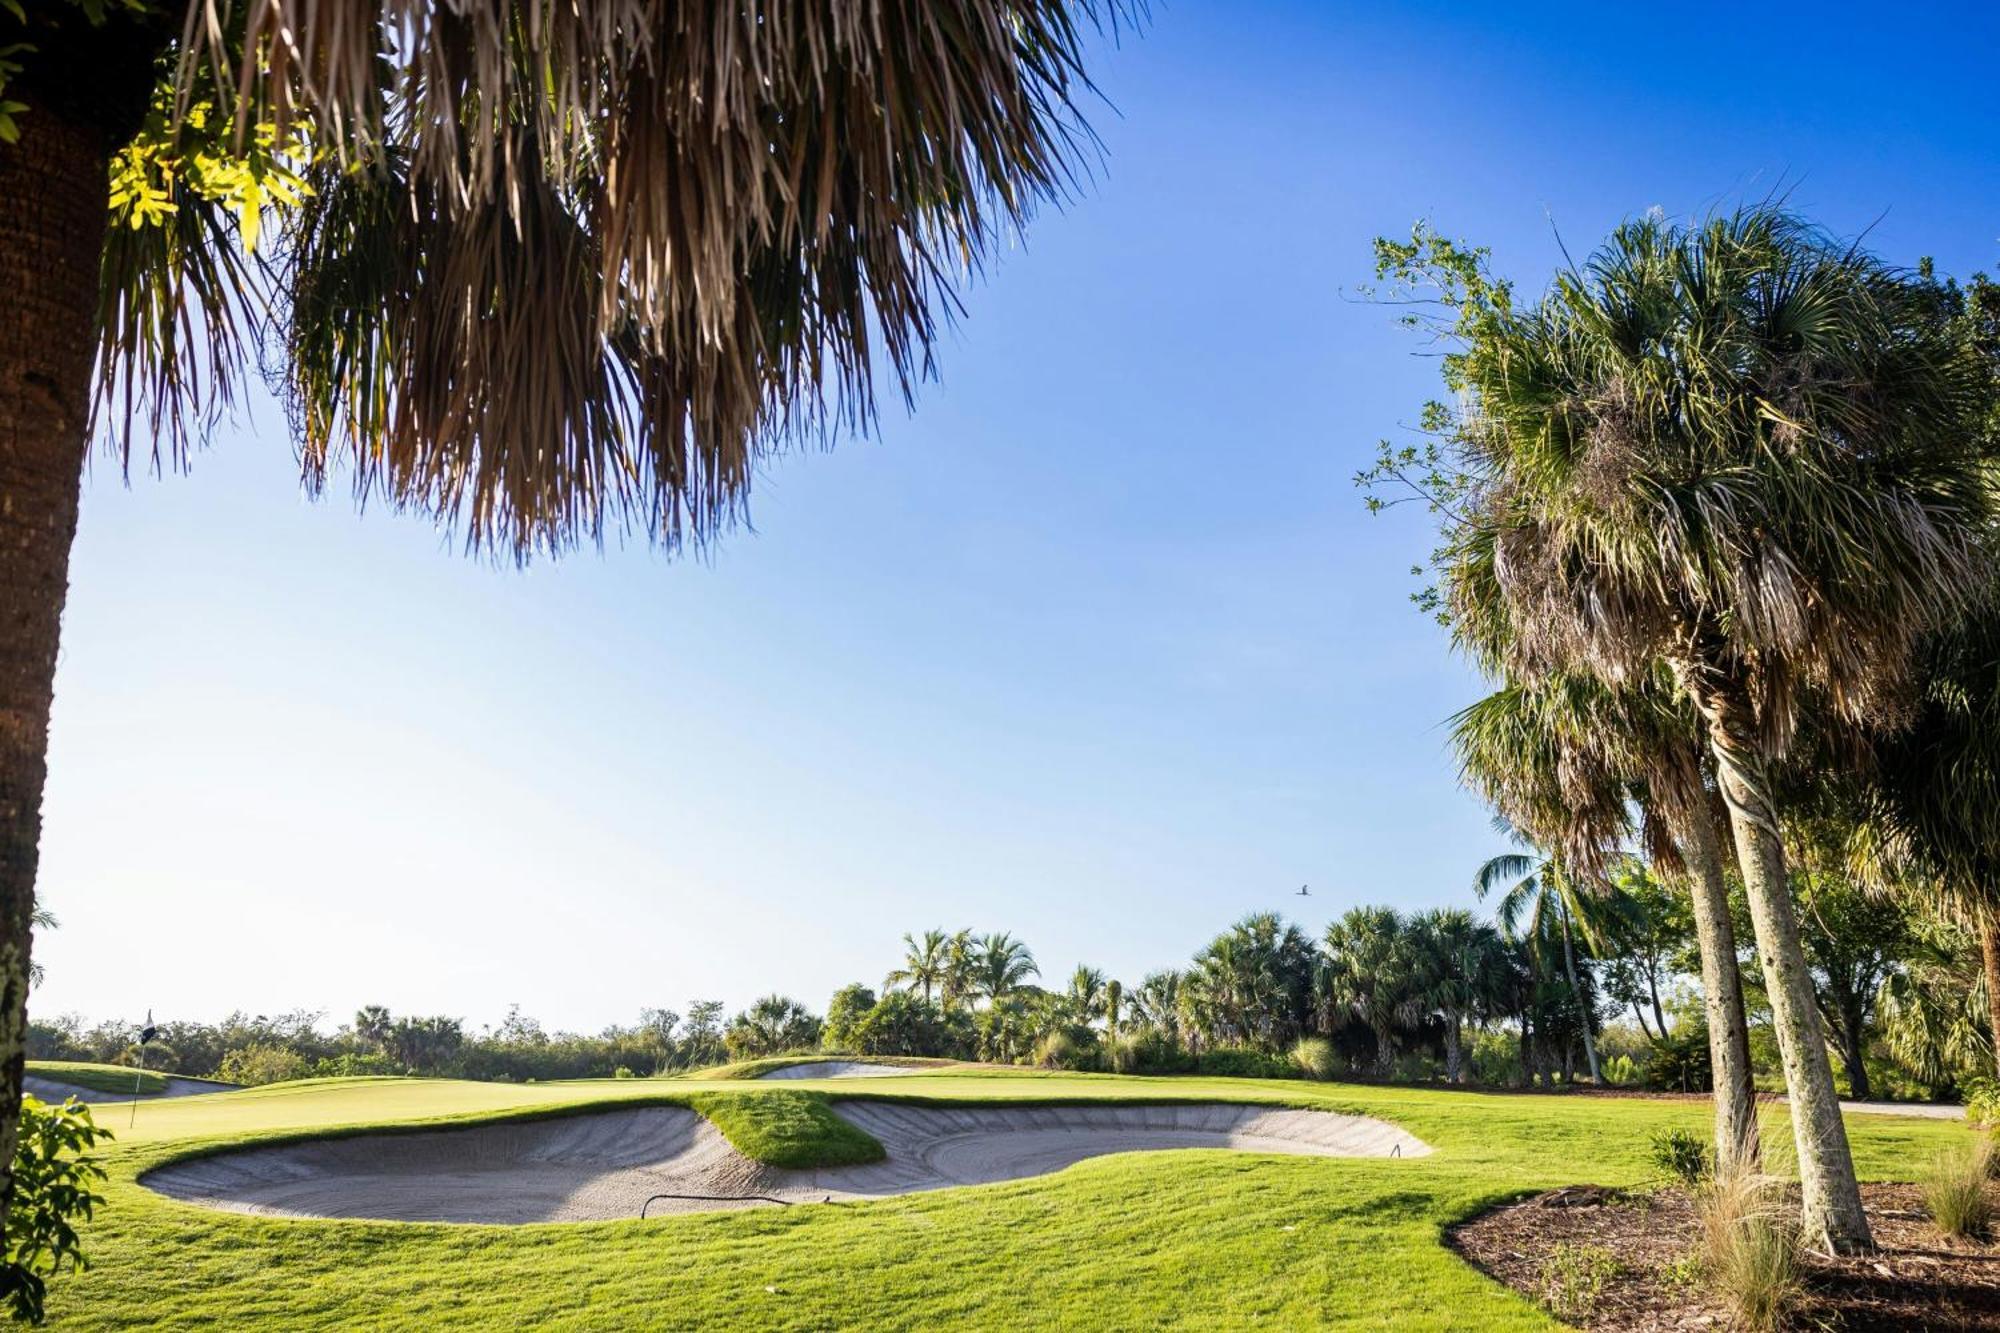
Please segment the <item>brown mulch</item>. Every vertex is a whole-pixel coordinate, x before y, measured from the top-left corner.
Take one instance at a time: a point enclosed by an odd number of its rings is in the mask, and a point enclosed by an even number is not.
[[[1698,1227],[1690,1198],[1678,1189],[1636,1193],[1583,1186],[1554,1191],[1490,1211],[1448,1232],[1451,1245],[1483,1272],[1549,1308],[1567,1292],[1573,1305],[1582,1285],[1573,1274],[1594,1267],[1603,1283],[1587,1309],[1558,1311],[1579,1328],[1634,1333],[1690,1329],[1727,1329],[1731,1323],[1726,1307],[1712,1295],[1692,1258]],[[1808,1257],[1805,1268],[1807,1295],[1789,1325],[1805,1329],[1870,1330],[2000,1330],[2000,1244],[1949,1240],[1930,1222],[1914,1185],[1869,1183],[1861,1188],[1878,1253],[1850,1258]]]

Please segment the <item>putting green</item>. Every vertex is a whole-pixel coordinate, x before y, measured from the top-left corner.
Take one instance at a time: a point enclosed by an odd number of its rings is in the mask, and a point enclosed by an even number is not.
[[[855,1095],[856,1084],[627,1080],[529,1086],[414,1080],[326,1080],[143,1105],[110,1154],[109,1203],[86,1233],[96,1267],[56,1283],[50,1309],[59,1329],[269,1325],[288,1328],[721,1328],[1212,1328],[1346,1325],[1401,1328],[1554,1328],[1536,1307],[1478,1274],[1440,1244],[1442,1227],[1509,1196],[1570,1183],[1635,1184],[1651,1178],[1646,1139],[1662,1126],[1704,1127],[1705,1105],[1643,1099],[1510,1095],[1251,1080],[1139,1078],[966,1070],[871,1081],[869,1103],[1045,1105],[1225,1102],[1311,1108],[1374,1117],[1415,1135],[1436,1150],[1418,1161],[1171,1150],[1094,1158],[1045,1176],[826,1207],[767,1209],[639,1221],[503,1226],[275,1219],[227,1213],[165,1198],[136,1183],[141,1171],[190,1154],[391,1125],[455,1124],[649,1103],[697,1106],[754,1157],[816,1144],[831,1119],[809,1094]],[[1849,1122],[1859,1168],[1870,1179],[1909,1179],[1936,1149],[1970,1132],[1954,1123],[1868,1115]],[[1789,1135],[1781,1110],[1769,1128]]]

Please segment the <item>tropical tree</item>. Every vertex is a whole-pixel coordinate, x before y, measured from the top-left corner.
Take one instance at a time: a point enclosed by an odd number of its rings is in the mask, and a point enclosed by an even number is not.
[[[1164,969],[1147,974],[1129,997],[1132,1019],[1138,1025],[1154,1029],[1172,1040],[1180,1040],[1182,1023],[1182,989],[1183,973],[1174,969]]]
[[[1497,1013],[1506,1003],[1508,983],[1504,946],[1497,930],[1461,909],[1434,909],[1411,917],[1407,924],[1409,950],[1414,966],[1414,983],[1419,1003],[1440,1015],[1444,1025],[1447,1082],[1465,1083],[1469,1073],[1463,1059],[1463,1032],[1467,1022],[1478,1023]]]
[[[1988,987],[1992,985],[1971,932],[1957,922],[1939,915],[1920,915],[1913,923],[1902,966],[1885,980],[1879,1002],[1880,1029],[1886,1047],[1897,1063],[1934,1088],[1949,1088],[1977,1070],[1991,1077],[1994,1058]]]
[[[1845,1252],[1871,1244],[1815,1006],[1785,862],[1778,784],[1801,722],[1827,737],[1879,727],[1921,637],[1959,619],[1988,583],[1987,373],[1940,283],[1901,272],[1773,207],[1757,207],[1685,227],[1652,217],[1625,224],[1579,269],[1563,273],[1542,300],[1518,305],[1504,284],[1457,285],[1447,381],[1465,403],[1438,421],[1473,481],[1454,508],[1442,602],[1450,607],[1462,587],[1497,584],[1510,611],[1509,671],[1528,680],[1555,670],[1584,670],[1614,683],[1664,668],[1694,709],[1728,810],[1791,1098],[1806,1234],[1813,1244]],[[1428,271],[1423,237],[1405,251],[1412,277]]]
[[[781,995],[771,994],[759,998],[747,1009],[733,1018],[724,1033],[724,1039],[733,1057],[742,1059],[816,1047],[821,1039],[822,1023],[798,1001]]]
[[[1506,853],[1487,860],[1474,877],[1474,894],[1483,901],[1489,894],[1500,894],[1495,914],[1500,930],[1517,939],[1538,940],[1551,935],[1560,942],[1563,973],[1581,1019],[1581,1037],[1592,1083],[1602,1083],[1593,1034],[1594,1019],[1576,961],[1576,936],[1581,933],[1589,944],[1600,949],[1626,908],[1614,891],[1589,892],[1559,860],[1522,853]]]
[[[393,1028],[393,1020],[389,1010],[382,1005],[366,1005],[356,1012],[352,1026],[356,1038],[377,1050],[383,1049]]]
[[[942,930],[926,930],[920,938],[907,933],[902,937],[905,950],[905,958],[902,965],[888,973],[884,982],[886,988],[903,987],[920,993],[926,1002],[930,1002],[946,980],[949,961],[950,937]]]
[[[978,992],[996,1003],[1006,998],[1026,984],[1028,978],[1041,975],[1028,945],[1004,932],[986,935],[978,942],[975,971],[975,982]]]
[[[1505,819],[1540,844],[1560,848],[1566,864],[1600,877],[1628,863],[1620,850],[1635,831],[1643,835],[1656,865],[1678,872],[1686,887],[1698,946],[1713,1084],[1717,1160],[1745,1170],[1759,1162],[1761,1147],[1737,943],[1718,827],[1717,800],[1709,785],[1697,721],[1659,673],[1615,688],[1586,673],[1552,671],[1526,684],[1510,683],[1465,710],[1452,721],[1463,781],[1491,801]],[[1468,580],[1459,593],[1461,612],[1454,620],[1454,637],[1490,671],[1504,672],[1511,631],[1497,583]],[[1627,948],[1640,944],[1632,930],[1648,920],[1656,931],[1678,912],[1662,903],[1654,913],[1627,914],[1620,930]],[[1633,830],[1629,812],[1636,807],[1643,815],[1642,828]]]
[[[1876,740],[1867,809],[1896,887],[1919,890],[1932,903],[1964,920],[1976,933],[1984,975],[1981,990],[1988,1005],[1986,1047],[2000,1063],[2000,615],[1988,608],[1949,630],[1929,637],[1920,656],[1920,693],[1911,724]]]
[[[1100,970],[1080,963],[1069,979],[1065,1000],[1070,1014],[1075,1022],[1086,1025],[1093,1023],[1103,1012],[1107,987],[1107,976]]]
[[[39,0],[0,5],[0,400],[0,717],[0,1033],[0,1212],[11,1190],[47,731],[71,540],[93,417],[118,450],[149,436],[156,461],[176,460],[231,401],[250,363],[279,384],[310,489],[345,465],[357,493],[432,517],[478,548],[527,558],[635,530],[670,547],[707,540],[738,519],[763,461],[786,443],[869,422],[878,382],[909,395],[954,309],[953,277],[979,265],[1043,202],[1062,196],[1094,150],[1076,110],[1088,27],[1119,0],[938,0],[886,6],[835,0],[795,7],[629,0],[584,5],[512,0],[472,7],[429,0]]]
[[[1326,929],[1321,987],[1329,1007],[1350,1012],[1374,1034],[1376,1045],[1375,1073],[1384,1079],[1393,1075],[1399,1047],[1399,1032],[1420,1017],[1423,995],[1404,920],[1390,907],[1354,907]]]
[[[1209,943],[1195,958],[1184,982],[1184,992],[1206,1037],[1223,1043],[1249,1043],[1270,1051],[1284,1050],[1306,1030],[1312,1015],[1313,988],[1317,959],[1311,940],[1296,926],[1269,912],[1249,914]]]
[[[939,981],[940,997],[943,1008],[949,1012],[968,1002],[977,990],[980,955],[979,943],[969,930],[961,929],[951,935],[946,944],[944,963]]]

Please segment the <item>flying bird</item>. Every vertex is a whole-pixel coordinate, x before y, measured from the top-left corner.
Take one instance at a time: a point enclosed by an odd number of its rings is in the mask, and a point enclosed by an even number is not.
[[[1302,896],[1300,897],[1310,896],[1309,886],[1303,884],[1298,891],[1296,896]]]

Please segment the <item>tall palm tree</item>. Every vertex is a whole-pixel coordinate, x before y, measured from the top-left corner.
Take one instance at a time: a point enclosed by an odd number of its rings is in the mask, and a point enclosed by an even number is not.
[[[1460,343],[1445,368],[1467,407],[1447,426],[1473,484],[1453,505],[1443,602],[1455,606],[1461,587],[1497,584],[1510,610],[1509,670],[1521,678],[1579,668],[1616,683],[1664,667],[1694,707],[1729,815],[1787,1077],[1809,1241],[1842,1252],[1871,1244],[1801,944],[1785,863],[1778,784],[1801,722],[1829,734],[1877,727],[1922,635],[1957,620],[1985,586],[1993,495],[1984,469],[1986,371],[1938,283],[1900,272],[1774,208],[1760,207],[1682,227],[1653,217],[1629,223],[1538,301],[1518,303],[1502,284],[1466,285],[1461,251],[1453,260]],[[1390,262],[1421,269],[1425,256],[1405,251]]]
[[[1388,1079],[1395,1071],[1399,1032],[1418,1018],[1422,1001],[1405,922],[1394,910],[1384,907],[1355,907],[1329,926],[1325,934],[1322,986],[1331,1006],[1350,1012],[1373,1032],[1376,1040],[1376,1075]]]
[[[1552,933],[1560,942],[1565,979],[1578,1012],[1588,1071],[1593,1083],[1601,1083],[1588,996],[1576,963],[1576,935],[1582,934],[1588,942],[1601,947],[1617,914],[1616,899],[1610,895],[1590,892],[1555,858],[1545,858],[1523,853],[1504,853],[1485,862],[1475,876],[1473,890],[1482,901],[1496,891],[1500,896],[1494,913],[1501,930],[1512,937],[1533,940]]]
[[[1469,1075],[1463,1057],[1463,1029],[1467,1022],[1481,1022],[1504,1006],[1507,988],[1504,949],[1498,931],[1461,909],[1433,909],[1410,918],[1408,926],[1416,987],[1422,1003],[1439,1014],[1444,1023],[1447,1082],[1464,1083]]]
[[[976,992],[980,950],[978,942],[970,930],[962,929],[951,935],[946,943],[944,963],[939,983],[941,1001],[945,1010],[953,1010],[966,1003]]]
[[[1642,831],[1655,864],[1684,878],[1696,927],[1713,1074],[1716,1154],[1731,1169],[1754,1167],[1761,1152],[1737,945],[1718,829],[1717,801],[1708,782],[1696,718],[1659,673],[1615,687],[1582,672],[1554,672],[1525,684],[1509,683],[1453,718],[1453,737],[1463,780],[1534,841],[1561,849],[1566,862],[1601,876],[1633,832],[1628,811],[1636,807],[1644,816]],[[1503,609],[1482,603],[1478,614],[1460,617],[1455,636],[1488,670],[1502,670],[1509,633]],[[1487,584],[1482,591],[1490,599],[1499,591]]]
[[[984,936],[978,943],[976,974],[975,980],[978,992],[994,1002],[1001,1001],[1024,985],[1030,977],[1040,977],[1039,969],[1028,946],[1004,931]]]
[[[870,422],[878,382],[911,392],[955,306],[951,282],[1002,247],[1040,203],[1062,198],[1095,149],[1077,112],[1088,33],[1120,0],[938,0],[888,6],[843,0],[780,7],[680,0],[307,3],[303,0],[43,0],[0,6],[0,48],[10,52],[0,113],[0,480],[7,556],[0,566],[0,856],[0,1213],[11,1196],[33,899],[53,674],[85,451],[95,422],[119,449],[149,438],[157,458],[177,458],[234,397],[253,352],[283,393],[309,487],[346,466],[355,492],[433,517],[477,547],[527,558],[637,530],[669,546],[706,540],[740,518],[759,465],[783,444]]]
[[[926,930],[919,939],[908,933],[902,936],[905,952],[903,964],[887,974],[884,981],[885,988],[902,987],[920,992],[928,1004],[946,980],[949,959],[950,937],[942,929]]]

